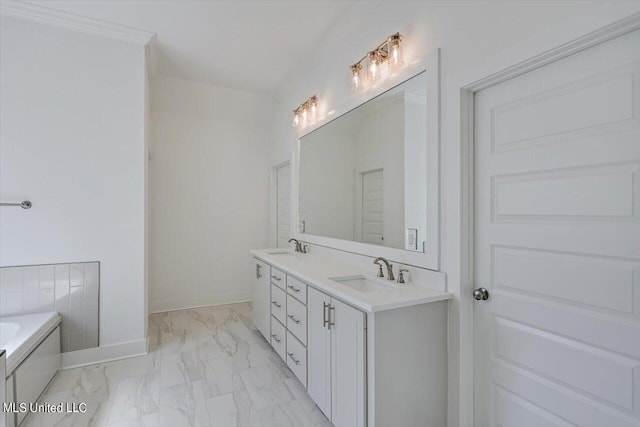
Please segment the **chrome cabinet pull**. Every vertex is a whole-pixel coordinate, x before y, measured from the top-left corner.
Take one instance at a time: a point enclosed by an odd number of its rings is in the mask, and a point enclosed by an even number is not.
[[[295,358],[293,353],[287,353],[288,355],[293,361],[296,365],[300,365],[300,361],[296,359]]]
[[[331,329],[331,326],[335,326],[335,306],[333,306],[329,305],[328,316],[329,320],[328,325],[328,329]],[[332,317],[331,314],[333,311],[334,315]],[[332,319],[333,317],[333,321]]]
[[[300,320],[294,319],[296,318],[292,315],[287,315],[291,320],[297,324],[301,323],[300,322]]]
[[[262,277],[261,272],[261,265],[257,264],[256,265],[256,278],[259,279]]]
[[[278,335],[273,334],[271,335],[274,340],[278,343],[282,342],[281,341],[277,336]]]
[[[271,275],[271,278],[277,281],[280,281],[281,279],[281,278],[275,275]]]
[[[325,302],[323,302],[323,327],[326,327],[329,322],[328,318],[327,317],[327,309],[329,306],[330,305]]]
[[[283,306],[280,304],[276,301],[271,301],[272,304],[278,308],[280,308]]]
[[[288,288],[293,290],[295,292],[300,292],[300,289],[296,288],[292,285],[287,285]]]

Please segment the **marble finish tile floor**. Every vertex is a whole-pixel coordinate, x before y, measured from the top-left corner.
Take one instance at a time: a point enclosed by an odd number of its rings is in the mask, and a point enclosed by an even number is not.
[[[305,389],[258,331],[252,327],[251,316],[252,312],[250,303],[242,303],[153,314],[149,321],[150,350],[149,355],[61,371],[57,375],[40,401],[53,404],[86,402],[86,413],[54,414],[31,414],[22,424],[27,427],[79,426],[113,427],[311,427],[332,427],[330,423],[308,395]]]

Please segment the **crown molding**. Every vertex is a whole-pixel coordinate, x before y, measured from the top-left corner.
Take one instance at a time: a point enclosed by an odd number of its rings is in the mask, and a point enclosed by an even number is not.
[[[13,17],[17,18],[51,25],[71,30],[88,33],[110,38],[134,43],[144,45],[155,39],[155,33],[109,22],[57,10],[21,1],[13,0],[0,0],[0,15]]]

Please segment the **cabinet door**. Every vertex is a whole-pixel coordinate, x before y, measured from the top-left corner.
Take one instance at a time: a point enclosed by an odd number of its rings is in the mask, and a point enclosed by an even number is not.
[[[332,405],[331,420],[335,427],[365,427],[365,313],[332,298],[330,311],[331,331],[331,386]]]
[[[328,309],[330,302],[330,297],[310,287],[308,289],[308,327],[307,334],[308,356],[308,366],[307,389],[309,394],[318,406],[327,417],[331,418],[331,331],[328,329],[326,320],[328,315]]]
[[[268,341],[270,337],[270,279],[269,275],[270,273],[269,265],[254,258],[254,276],[252,289],[253,305],[253,318],[254,324]]]

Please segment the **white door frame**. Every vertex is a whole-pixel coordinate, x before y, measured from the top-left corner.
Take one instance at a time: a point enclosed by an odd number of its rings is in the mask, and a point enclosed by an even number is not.
[[[449,321],[449,404],[448,413],[449,427],[474,426],[473,387],[473,300],[471,294],[474,284],[474,211],[474,172],[473,109],[474,93],[595,45],[640,28],[640,11],[630,15],[619,10],[603,9],[600,14],[567,23],[553,30],[548,30],[510,50],[502,52],[499,56],[475,65],[447,79],[444,86],[448,117],[446,122],[443,152],[446,189],[445,193],[446,213],[446,256],[447,290],[459,297],[450,302]]]
[[[270,175],[270,191],[269,198],[270,220],[269,244],[271,248],[276,248],[278,244],[278,237],[277,233],[278,227],[277,220],[278,222],[277,197],[277,177],[278,169],[291,165],[291,160],[286,160],[288,161],[281,162],[271,166]],[[293,228],[293,222],[290,220],[290,227]],[[289,174],[292,174],[291,169]]]

